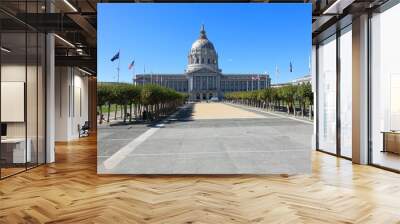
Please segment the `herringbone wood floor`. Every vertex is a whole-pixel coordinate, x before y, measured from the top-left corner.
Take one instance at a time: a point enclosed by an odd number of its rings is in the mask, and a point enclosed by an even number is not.
[[[400,223],[400,175],[368,166],[353,165],[348,161],[318,152],[313,152],[313,171],[312,175],[288,176],[117,176],[97,176],[96,171],[96,139],[92,137],[80,141],[57,145],[57,163],[40,167],[10,178],[0,181],[0,223],[172,223],[336,223]]]

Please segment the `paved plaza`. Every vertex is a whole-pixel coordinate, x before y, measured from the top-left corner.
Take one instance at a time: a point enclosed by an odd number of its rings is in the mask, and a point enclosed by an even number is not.
[[[299,121],[241,106],[230,105],[222,103],[197,103],[186,105],[173,115],[161,122],[150,125],[142,124],[107,126],[101,126],[98,131],[98,172],[105,174],[284,174],[290,174],[310,172],[311,138],[313,127],[309,122]]]

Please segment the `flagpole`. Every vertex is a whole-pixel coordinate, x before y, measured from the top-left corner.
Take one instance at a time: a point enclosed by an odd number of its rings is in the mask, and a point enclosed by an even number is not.
[[[134,85],[136,85],[135,78],[135,67],[133,64],[133,79]]]
[[[119,54],[118,60],[117,75],[117,83],[119,83],[119,79],[120,67],[120,48],[119,51],[118,55]]]

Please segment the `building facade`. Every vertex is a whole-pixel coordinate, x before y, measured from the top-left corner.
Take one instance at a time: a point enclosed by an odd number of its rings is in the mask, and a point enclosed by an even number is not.
[[[311,75],[307,75],[300,77],[293,80],[289,82],[281,83],[271,84],[272,89],[273,88],[277,88],[290,85],[298,85],[312,83],[312,79]]]
[[[310,83],[311,85],[312,79],[312,78],[310,74],[304,76],[303,77],[297,78],[291,81],[292,85],[298,85]]]
[[[149,84],[151,83],[174,89],[179,92],[188,93],[190,100],[206,100],[214,97],[223,98],[224,93],[238,91],[248,91],[269,88],[271,81],[269,75],[263,74],[223,74],[218,65],[218,55],[212,42],[207,38],[204,26],[202,26],[199,38],[193,43],[188,55],[188,64],[184,74],[137,74],[133,82],[139,85]]]

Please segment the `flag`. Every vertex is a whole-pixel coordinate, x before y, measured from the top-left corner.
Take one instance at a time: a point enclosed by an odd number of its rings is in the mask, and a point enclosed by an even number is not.
[[[118,59],[119,59],[120,54],[119,50],[118,53],[114,55],[111,59],[112,62]]]
[[[129,66],[128,69],[130,70],[134,65],[135,61],[133,60]]]
[[[289,71],[292,72],[293,71],[293,67],[291,61],[290,64]]]
[[[277,64],[276,66],[275,74],[277,81],[279,78],[279,76],[280,72]]]

